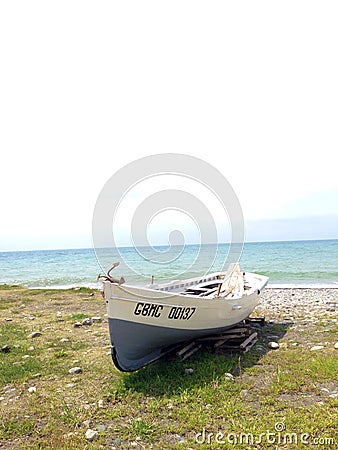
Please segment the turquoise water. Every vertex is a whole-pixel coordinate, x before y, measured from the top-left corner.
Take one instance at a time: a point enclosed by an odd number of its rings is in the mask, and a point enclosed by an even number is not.
[[[117,277],[123,275],[127,282],[142,284],[150,282],[152,274],[156,281],[160,281],[184,278],[201,275],[207,272],[223,270],[229,248],[227,244],[207,245],[201,248],[197,245],[188,245],[178,256],[173,249],[170,262],[166,262],[166,247],[158,247],[155,256],[161,262],[151,262],[154,255],[151,248],[142,248],[142,256],[132,248],[104,249],[97,251],[98,259],[93,249],[8,252],[0,252],[0,283],[17,284],[33,287],[53,286],[57,287],[80,286],[97,286],[97,275],[107,270],[114,261],[121,261],[121,265],[115,269],[113,275]],[[242,270],[260,273],[270,277],[270,284],[338,284],[338,240],[311,241],[265,242],[245,244],[240,260]]]

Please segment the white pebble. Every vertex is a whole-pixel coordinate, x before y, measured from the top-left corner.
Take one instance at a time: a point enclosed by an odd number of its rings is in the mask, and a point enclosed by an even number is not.
[[[31,393],[37,392],[36,391],[36,387],[34,386],[32,386],[28,388],[28,392]]]
[[[276,342],[272,342],[274,341],[270,342],[269,341],[268,346],[270,349],[274,349],[274,350],[279,348],[281,346]]]
[[[228,379],[230,381],[234,381],[234,376],[230,373],[225,373],[224,375],[226,379]]]
[[[90,318],[92,319],[92,322],[102,322],[102,318],[97,316],[98,317],[94,317]]]
[[[88,428],[91,426],[92,421],[90,420],[86,420],[82,422],[82,425]]]
[[[325,347],[322,345],[315,345],[317,346],[313,346],[310,350],[311,351],[315,351],[323,349]]]
[[[87,439],[91,441],[95,439],[98,435],[99,434],[96,430],[88,429],[86,432],[85,436],[86,438]]]
[[[92,319],[88,317],[88,318],[83,319],[81,323],[83,325],[81,326],[91,325],[93,321],[92,320]]]
[[[82,373],[82,369],[79,367],[74,367],[70,369],[69,370],[69,374],[77,374]]]

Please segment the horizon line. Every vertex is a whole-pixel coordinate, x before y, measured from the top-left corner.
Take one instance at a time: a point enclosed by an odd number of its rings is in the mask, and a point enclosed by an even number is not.
[[[322,241],[333,241],[338,240],[338,236],[337,238],[321,238],[311,239],[313,238],[305,239],[286,239],[266,240],[260,241],[252,240],[244,241],[243,246],[246,244],[273,243],[301,242]],[[62,247],[58,248],[49,248],[31,249],[9,250],[0,250],[0,253],[10,253],[48,251],[54,251],[87,250],[92,250],[96,251],[94,247],[70,247],[68,248]],[[184,244],[184,246],[194,246],[198,245],[202,246],[207,245],[230,245],[230,242],[219,242],[215,243],[194,243]],[[99,249],[126,248],[132,249],[136,247],[132,245],[122,245],[117,247],[116,246],[112,247],[108,246],[104,247],[99,247]],[[152,246],[148,245],[138,246],[143,248],[168,247],[171,245],[167,244],[157,244]],[[238,245],[242,244],[238,242],[234,242],[231,244]],[[177,245],[173,245],[174,248]]]

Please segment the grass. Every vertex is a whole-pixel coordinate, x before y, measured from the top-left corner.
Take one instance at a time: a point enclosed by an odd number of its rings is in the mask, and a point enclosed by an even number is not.
[[[70,320],[77,321],[84,319],[88,317],[89,316],[83,313],[74,313],[76,314],[71,314],[69,317]]]
[[[74,328],[73,323],[84,318],[100,315],[104,319],[105,305],[99,293],[88,289],[70,290],[30,290],[17,287],[0,286],[1,317],[0,322],[0,345],[10,345],[12,351],[0,354],[0,440],[2,448],[19,449],[61,449],[138,448],[179,449],[236,448],[242,449],[291,448],[336,448],[329,438],[338,442],[336,425],[338,416],[338,400],[331,393],[337,391],[338,353],[332,346],[337,339],[337,323],[330,317],[312,324],[302,333],[279,321],[260,330],[258,344],[247,354],[217,355],[209,348],[194,354],[188,361],[160,361],[136,372],[127,374],[116,371],[109,354],[110,345],[107,320],[86,327]],[[283,433],[279,433],[280,444],[268,442],[265,433],[276,433],[276,427],[283,425]],[[276,335],[281,346],[277,351],[268,351],[269,335]],[[290,433],[289,439],[300,439],[301,433],[308,433],[311,441],[292,443],[283,441],[286,433]],[[86,440],[85,434],[88,427],[98,430],[100,435],[92,442]],[[311,346],[321,342],[325,342],[325,349],[315,352],[310,350]],[[69,368],[80,365],[82,373],[75,375],[69,374]],[[34,331],[40,331],[42,335],[33,339],[28,336]],[[313,443],[314,439],[323,439],[322,446]],[[185,374],[185,368],[193,368],[193,374]],[[234,374],[234,381],[229,380],[227,373]],[[29,393],[29,387],[36,387],[35,391]]]

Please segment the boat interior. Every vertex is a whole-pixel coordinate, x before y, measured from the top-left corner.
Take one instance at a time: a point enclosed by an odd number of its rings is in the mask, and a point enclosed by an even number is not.
[[[239,264],[235,268],[231,267],[227,272],[221,272],[213,273],[207,276],[192,278],[184,280],[174,280],[169,283],[157,284],[151,284],[147,286],[148,288],[184,295],[203,297],[209,298],[222,297],[243,295],[245,291],[249,291],[252,287],[248,280],[246,278],[245,273],[239,271]]]

